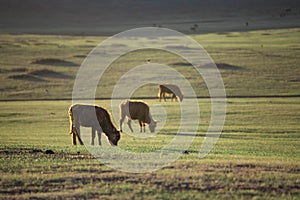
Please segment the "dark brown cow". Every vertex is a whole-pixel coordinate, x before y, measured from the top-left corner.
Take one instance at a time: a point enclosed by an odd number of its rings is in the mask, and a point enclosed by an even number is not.
[[[183,99],[183,95],[179,87],[175,85],[169,84],[165,84],[163,85],[159,85],[159,90],[158,94],[159,100],[160,102],[162,97],[163,98],[165,102],[166,100],[165,96],[166,94],[170,94],[172,95],[171,99],[173,100],[173,99],[177,100],[176,96],[177,97],[180,99],[181,102]]]
[[[149,128],[152,133],[154,132],[156,127],[157,123],[151,116],[149,107],[145,102],[139,101],[132,101],[126,100],[120,104],[120,130],[122,133],[122,124],[126,117],[127,117],[128,121],[127,122],[129,129],[130,127],[131,132],[133,132],[133,130],[131,126],[131,120],[138,120],[139,122],[140,128],[140,132],[142,132],[142,127],[144,127],[144,133],[145,131],[145,124],[149,124]]]

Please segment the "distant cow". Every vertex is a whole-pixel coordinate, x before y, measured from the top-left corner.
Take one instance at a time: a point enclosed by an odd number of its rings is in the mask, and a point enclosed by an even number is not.
[[[179,87],[175,85],[169,84],[165,84],[163,85],[159,85],[159,90],[158,94],[159,100],[160,102],[162,97],[163,98],[165,102],[166,100],[165,96],[166,94],[167,93],[172,95],[171,99],[173,100],[173,99],[177,100],[176,96],[177,97],[180,99],[181,102],[183,99],[183,95]]]
[[[145,124],[149,124],[149,128],[152,134],[154,132],[156,127],[157,123],[151,116],[149,107],[145,102],[139,101],[131,101],[127,100],[122,102],[121,103],[119,107],[120,109],[120,130],[122,133],[122,124],[125,119],[126,116],[128,120],[127,122],[129,129],[130,127],[131,132],[133,132],[133,130],[131,126],[131,120],[138,120],[139,122],[140,128],[140,132],[142,132],[142,127],[144,127],[144,133],[145,131]]]
[[[120,133],[112,122],[109,112],[105,109],[96,105],[88,105],[76,104],[69,107],[70,130],[70,134],[73,134],[73,144],[76,145],[76,135],[81,145],[83,145],[80,135],[80,126],[87,127],[92,127],[92,132],[91,145],[94,145],[95,133],[97,130],[98,138],[98,142],[101,146],[101,134],[103,131],[108,138],[109,142],[113,145],[117,145],[120,138]]]

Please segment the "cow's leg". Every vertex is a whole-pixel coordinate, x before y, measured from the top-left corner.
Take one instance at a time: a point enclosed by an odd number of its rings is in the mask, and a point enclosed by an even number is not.
[[[78,122],[75,122],[74,126],[73,124],[73,144],[76,145],[76,135],[78,139],[79,137],[80,139],[80,126]]]
[[[73,143],[75,139],[75,146],[76,144],[76,135],[79,142],[81,146],[82,144],[83,146],[83,143],[80,136],[80,126],[78,122],[74,124],[76,125],[75,126],[73,130],[74,130],[73,141]]]
[[[101,133],[103,132],[98,130],[97,133],[98,141],[98,143],[101,147]]]
[[[122,125],[125,119],[125,115],[122,114],[120,118],[119,125],[120,123],[120,130],[122,133]]]
[[[161,103],[162,94],[161,90],[159,93],[159,100]]]
[[[96,131],[94,127],[92,127],[91,138],[91,145],[94,145],[95,133]]]
[[[177,101],[176,95],[173,93],[172,96],[172,102],[174,98],[175,101]]]
[[[142,134],[142,128],[143,124],[139,119],[140,131]]]
[[[72,143],[73,145],[77,145],[76,142],[76,131],[73,130],[72,134],[71,132],[72,136]]]
[[[78,138],[80,145],[84,145],[83,140],[82,142],[81,137],[78,137]]]
[[[166,103],[166,96],[165,98],[166,93],[163,93],[163,98]]]
[[[80,128],[78,128],[74,127],[73,131],[72,136],[73,145],[76,145],[76,135],[78,140],[81,146],[82,144],[83,146],[83,143],[80,136]]]
[[[77,145],[76,141],[76,137],[77,133],[76,126],[75,124],[71,124],[70,128],[71,130],[70,129],[72,136],[72,143],[73,145]]]
[[[143,124],[144,134],[146,132],[145,129],[146,124],[144,122]]]
[[[80,136],[80,126],[78,122],[75,122],[75,128],[74,126],[76,134],[79,138]]]
[[[132,133],[133,131],[131,124],[131,119],[128,119],[127,124],[131,131]]]

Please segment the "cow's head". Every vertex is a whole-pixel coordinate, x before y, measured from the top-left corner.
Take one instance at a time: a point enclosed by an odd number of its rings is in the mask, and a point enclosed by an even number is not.
[[[118,129],[113,129],[112,135],[111,133],[108,137],[108,138],[111,145],[116,146],[117,146],[117,144],[120,139],[120,131],[116,130]]]
[[[181,103],[183,101],[183,97],[184,97],[182,94],[178,96],[180,100]]]
[[[152,120],[150,124],[149,125],[150,132],[153,133],[155,132],[156,124],[157,126],[157,121]]]

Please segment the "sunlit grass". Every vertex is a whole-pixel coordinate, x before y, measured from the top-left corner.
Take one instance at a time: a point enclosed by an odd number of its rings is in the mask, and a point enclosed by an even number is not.
[[[72,146],[69,131],[68,108],[72,104],[71,100],[74,80],[78,69],[87,54],[106,37],[27,35],[13,35],[1,34],[0,39],[0,78],[1,100],[17,99],[26,101],[0,101],[0,185],[0,198],[61,198],[76,198],[155,199],[296,199],[299,195],[299,164],[300,102],[299,98],[228,98],[225,125],[218,141],[210,153],[204,159],[198,156],[210,122],[211,114],[211,104],[209,98],[198,99],[200,114],[200,122],[197,133],[188,149],[181,149],[183,153],[179,159],[159,170],[151,173],[133,174],[118,171],[107,166],[93,157],[84,146]],[[226,95],[231,96],[246,96],[299,95],[299,29],[273,30],[200,35],[192,35],[208,52],[216,63],[221,63],[220,71],[226,87]],[[181,114],[179,102],[160,102],[156,99],[144,99],[149,105],[155,119],[160,120],[160,131],[150,137],[146,137],[149,132],[148,126],[143,137],[135,137],[140,135],[138,123],[133,123],[134,135],[130,135],[127,123],[123,124],[123,131],[118,147],[128,152],[147,153],[159,150],[170,142],[173,138],[184,134],[178,132]],[[145,63],[146,59],[171,66],[186,76],[199,96],[208,96],[208,91],[203,81],[183,59],[167,52],[148,50],[129,53],[119,58],[107,70],[103,81],[99,83],[96,97],[110,97],[114,85],[123,73],[134,67]],[[157,88],[156,84],[150,84],[135,91],[134,97],[157,97]],[[44,74],[24,79],[24,75],[30,75],[44,69],[58,73],[59,77],[49,77]],[[55,65],[50,63],[34,64],[35,61],[49,58],[63,61],[66,66]],[[96,100],[97,104],[110,110],[119,108],[117,104],[113,104],[108,100]],[[31,101],[38,98],[47,99],[65,98],[70,100],[58,101]],[[189,134],[192,122],[181,127]],[[117,127],[119,119],[118,112],[112,117]],[[8,77],[22,75],[20,80]],[[107,139],[103,134],[102,139],[103,143],[107,143]],[[59,78],[67,74],[70,78]],[[46,152],[50,149],[54,154]]]
[[[226,68],[219,67],[226,89],[227,96],[299,95],[299,66],[299,55],[300,47],[298,43],[299,29],[285,29],[258,31],[197,35],[190,36],[201,44],[213,59],[216,64],[231,66]],[[105,39],[105,37],[75,36],[19,35],[0,34],[0,65],[1,99],[64,98],[71,98],[73,86],[77,71],[87,55],[93,49]],[[97,98],[110,97],[114,86],[121,76],[130,69],[146,63],[149,58],[152,63],[158,63],[170,66],[182,74],[192,85],[198,96],[208,96],[207,88],[203,80],[193,67],[180,57],[170,53],[159,50],[151,50],[147,49],[128,53],[116,60],[112,64],[106,71],[98,86]],[[48,77],[43,75],[31,77],[30,73],[45,69],[50,70],[62,75],[68,75],[70,78]],[[157,86],[150,85],[140,89],[136,96],[157,96]],[[60,65],[53,63],[33,64],[40,59],[58,59],[67,63]],[[68,66],[71,61],[76,66]],[[11,78],[17,76],[20,78]]]

